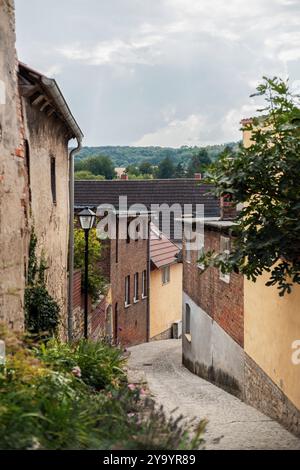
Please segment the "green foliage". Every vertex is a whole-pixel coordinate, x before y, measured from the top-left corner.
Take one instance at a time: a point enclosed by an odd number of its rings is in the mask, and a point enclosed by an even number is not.
[[[237,269],[253,281],[265,271],[271,274],[266,286],[277,286],[280,296],[291,292],[293,283],[300,284],[300,163],[300,145],[299,132],[300,112],[286,82],[276,77],[272,79],[264,78],[262,84],[258,86],[256,95],[262,96],[266,102],[264,108],[259,110],[260,115],[244,125],[244,129],[252,132],[252,145],[247,148],[241,146],[234,155],[228,150],[212,168],[208,180],[216,186],[215,195],[231,195],[233,202],[246,204],[238,216],[233,251],[225,262],[217,253],[209,253],[204,257],[206,265],[220,266],[225,271]]]
[[[100,294],[105,292],[105,288],[107,283],[105,278],[103,277],[100,265],[101,259],[101,245],[96,233],[96,229],[91,229],[89,232],[89,265],[88,290],[93,301],[98,300]],[[85,240],[84,231],[80,229],[75,229],[74,234],[74,267],[81,270],[82,276],[83,278],[85,271]]]
[[[190,177],[194,177],[195,172],[196,173],[201,173],[203,174],[211,163],[211,159],[209,158],[208,151],[204,148],[200,149],[198,153],[192,156],[189,162],[187,170],[187,176]]]
[[[167,157],[170,157],[175,165],[181,162],[186,166],[193,155],[198,153],[201,148],[205,148],[207,150],[210,160],[213,161],[217,159],[219,154],[223,151],[226,145],[227,145],[234,149],[237,145],[236,143],[228,143],[230,144],[214,145],[203,147],[193,147],[183,146],[179,148],[149,147],[110,146],[98,147],[83,147],[82,149],[76,157],[76,163],[75,167],[76,171],[87,169],[79,165],[87,159],[92,156],[101,154],[106,155],[111,159],[115,167],[126,167],[132,164],[137,167],[144,162],[148,162],[152,165],[157,166],[161,161]],[[140,170],[142,174],[148,174],[142,170]]]
[[[140,174],[145,175],[152,175],[154,170],[153,165],[151,165],[151,163],[147,161],[142,161],[139,165],[139,170]]]
[[[160,179],[166,179],[173,178],[175,174],[175,169],[174,164],[172,160],[168,155],[166,158],[159,163],[156,173],[156,177]]]
[[[79,171],[75,172],[74,176],[75,180],[105,180],[105,177],[102,175],[95,175],[89,171],[85,170],[81,170],[83,171]]]
[[[87,385],[99,390],[109,386],[119,387],[125,379],[125,374],[123,368],[124,364],[124,360],[121,355],[121,350],[114,348],[110,345],[103,342],[93,342],[84,340],[80,340],[78,343],[70,344],[63,343],[56,340],[52,340],[46,345],[41,345],[38,350],[37,355],[42,362],[53,369],[59,372],[66,372],[71,373],[74,367],[79,367],[81,372],[81,380]]]
[[[175,420],[166,418],[162,410],[155,411],[152,401],[142,399],[141,390],[135,387],[132,391],[125,381],[124,361],[121,350],[114,351],[101,343],[92,344],[86,340],[78,345],[63,345],[53,341],[47,344],[29,345],[11,337],[5,338],[7,347],[6,366],[0,366],[0,448],[9,450],[24,449],[40,450],[95,449],[160,449],[164,450],[183,449],[197,449],[202,445],[205,422],[201,422],[194,433],[187,424],[182,424],[180,419]],[[96,359],[100,359],[100,364],[96,366]],[[91,376],[88,374],[91,366]],[[97,391],[100,383],[101,390]]]
[[[60,309],[57,303],[48,292],[45,280],[45,271],[47,270],[47,266],[43,254],[39,263],[36,256],[36,251],[37,239],[33,231],[32,231],[29,248],[28,274],[25,292],[25,324],[28,331],[34,334],[46,333],[50,335],[55,334],[58,326]]]
[[[75,173],[81,172],[83,171],[87,171],[92,174],[97,176],[101,175],[108,180],[115,178],[115,174],[114,165],[112,161],[108,156],[100,155],[95,155],[81,161],[80,160],[75,162]]]
[[[183,178],[187,176],[185,168],[183,164],[184,163],[180,163],[182,162],[178,163],[175,169],[174,176],[176,178]]]

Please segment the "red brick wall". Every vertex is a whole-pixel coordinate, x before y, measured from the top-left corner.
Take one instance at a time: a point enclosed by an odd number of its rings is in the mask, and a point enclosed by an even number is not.
[[[244,341],[244,325],[243,302],[243,276],[235,273],[230,273],[230,283],[228,284],[219,279],[219,270],[215,268],[209,268],[204,273],[196,266],[197,252],[191,252],[191,263],[186,263],[184,254],[183,275],[183,280],[184,290],[192,299],[197,304],[221,326],[237,343],[243,347]],[[220,235],[228,236],[226,234],[210,228],[205,228],[205,251],[212,250],[219,252],[220,248]]]
[[[118,305],[118,340],[124,345],[132,345],[142,343],[147,341],[147,322],[148,300],[141,298],[141,291],[142,271],[147,270],[148,258],[148,240],[131,241],[128,243],[124,240],[118,240],[119,248],[118,263],[116,263],[116,240],[111,241],[111,251],[110,255],[111,265],[111,272],[110,277],[111,281],[112,303],[112,314],[114,317],[116,302]],[[131,305],[125,309],[125,277],[130,274],[130,297]],[[134,273],[139,272],[139,301],[133,304],[134,286]]]

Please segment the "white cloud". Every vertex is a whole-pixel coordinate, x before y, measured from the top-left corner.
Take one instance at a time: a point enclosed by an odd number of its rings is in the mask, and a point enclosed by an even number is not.
[[[179,147],[183,145],[187,145],[191,146],[203,143],[202,135],[204,139],[206,120],[204,116],[197,114],[192,114],[183,120],[172,120],[164,127],[154,132],[146,134],[132,145],[139,146],[156,146],[154,145],[162,146]]]
[[[90,45],[84,46],[80,44],[62,47],[58,51],[67,59],[80,61],[92,65],[117,64],[146,64],[150,65],[154,63],[156,59],[159,55],[159,51],[153,47],[161,42],[162,38],[158,35],[153,35],[149,36],[145,36],[126,41],[118,39],[107,41],[103,41],[94,45]]]

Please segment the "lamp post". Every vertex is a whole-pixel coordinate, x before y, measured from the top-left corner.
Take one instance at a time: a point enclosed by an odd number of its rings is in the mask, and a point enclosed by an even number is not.
[[[94,226],[95,218],[96,214],[87,207],[78,214],[81,228],[84,230],[85,236],[85,270],[84,293],[84,336],[86,340],[88,337],[88,265],[89,243],[89,230]]]

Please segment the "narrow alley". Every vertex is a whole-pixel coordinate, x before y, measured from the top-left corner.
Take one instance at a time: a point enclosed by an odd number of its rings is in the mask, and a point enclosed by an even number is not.
[[[164,340],[142,344],[130,348],[129,369],[129,376],[132,381],[145,379],[155,400],[158,405],[163,405],[164,409],[169,413],[176,409],[176,414],[181,414],[188,419],[199,418],[209,420],[205,437],[205,449],[234,449],[245,450],[258,449],[262,450],[273,449],[300,449],[300,441],[276,422],[223,390],[189,372],[181,363],[181,340]]]

